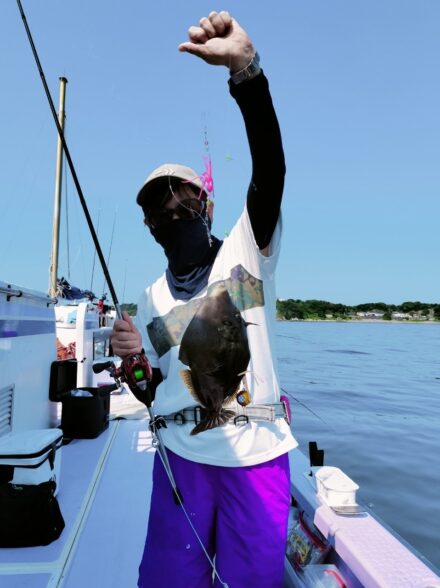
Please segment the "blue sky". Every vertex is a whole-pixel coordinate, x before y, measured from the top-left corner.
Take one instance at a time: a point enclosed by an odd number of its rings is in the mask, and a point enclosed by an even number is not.
[[[250,160],[242,119],[227,89],[228,72],[176,51],[189,26],[212,9],[227,9],[247,29],[254,42],[269,80],[283,135],[288,170],[283,204],[284,236],[277,277],[277,295],[283,298],[316,298],[351,304],[373,301],[400,303],[406,300],[440,302],[440,277],[438,271],[440,200],[440,79],[437,68],[440,51],[440,3],[436,0],[344,0],[287,0],[270,2],[231,1],[222,6],[210,6],[206,1],[74,0],[22,1],[54,101],[58,105],[58,77],[68,77],[66,136],[75,165],[120,301],[135,302],[142,288],[162,273],[166,262],[162,252],[145,229],[134,196],[150,170],[165,161],[178,161],[203,171],[204,131],[207,127],[215,183],[216,203],[214,232],[220,237],[231,228],[242,209],[250,175]],[[15,1],[0,3],[0,49],[3,87],[0,96],[0,151],[2,256],[0,279],[38,290],[47,291],[53,204],[56,142],[56,131]],[[59,275],[69,276],[74,284],[102,294],[103,276],[96,262],[92,285],[93,247],[72,181],[67,173],[63,185],[68,204],[70,261],[68,265],[65,210],[63,214]]]

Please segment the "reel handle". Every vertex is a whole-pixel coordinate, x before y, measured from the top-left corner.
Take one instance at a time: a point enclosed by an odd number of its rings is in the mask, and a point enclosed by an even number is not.
[[[106,362],[94,364],[92,368],[94,373],[96,374],[100,373],[105,370],[114,366],[114,363],[112,361],[108,361]]]

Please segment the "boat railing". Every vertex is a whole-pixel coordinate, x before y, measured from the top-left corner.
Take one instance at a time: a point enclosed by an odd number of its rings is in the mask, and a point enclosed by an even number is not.
[[[44,302],[48,305],[57,303],[57,298],[51,298],[50,296],[35,292],[23,289],[14,288],[9,285],[6,287],[0,285],[0,294],[5,294],[8,302],[12,298],[25,298]]]

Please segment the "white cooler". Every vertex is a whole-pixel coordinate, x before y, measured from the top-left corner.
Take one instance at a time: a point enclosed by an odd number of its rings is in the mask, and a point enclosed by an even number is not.
[[[63,437],[63,431],[57,429],[45,429],[31,430],[15,433],[10,433],[0,438],[0,477],[3,478],[5,472],[9,473],[13,467],[13,475],[9,482],[18,485],[35,485],[54,479],[56,483],[55,495],[59,491],[60,481],[61,448]]]

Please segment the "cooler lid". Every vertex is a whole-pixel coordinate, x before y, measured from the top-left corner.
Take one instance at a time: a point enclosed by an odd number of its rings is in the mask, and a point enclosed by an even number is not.
[[[0,438],[0,460],[13,457],[25,459],[36,458],[43,455],[52,449],[54,442],[57,446],[61,445],[63,434],[61,430],[57,428],[45,429],[30,430],[14,433],[9,433]]]

